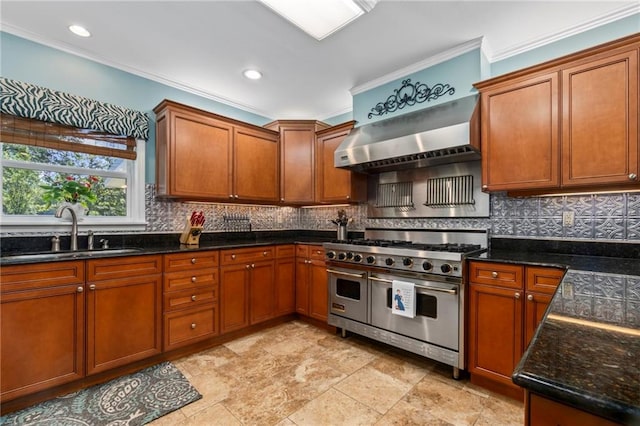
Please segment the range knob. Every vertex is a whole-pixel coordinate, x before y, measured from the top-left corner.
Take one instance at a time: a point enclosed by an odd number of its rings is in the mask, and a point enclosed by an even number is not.
[[[395,262],[393,258],[386,258],[385,260],[385,264],[388,266],[392,266]]]
[[[346,258],[346,254],[343,252],[342,252],[338,254],[338,260],[345,260]]]
[[[354,254],[352,252],[348,252],[346,255],[347,260],[349,260],[353,259]]]
[[[375,257],[371,255],[367,257],[366,260],[367,263],[372,264],[375,262]]]
[[[450,273],[452,269],[451,265],[444,263],[446,264],[442,264],[440,268],[443,273]]]
[[[408,257],[404,258],[403,259],[403,265],[409,267],[413,265],[413,259]]]
[[[355,254],[353,258],[354,261],[357,262],[361,262],[362,260],[362,255],[360,254]]]
[[[326,253],[326,257],[330,259],[334,259],[336,257],[336,253],[332,251]]]
[[[433,268],[433,264],[432,263],[428,261],[424,261],[422,265],[423,269],[426,271],[428,271],[432,269]]]

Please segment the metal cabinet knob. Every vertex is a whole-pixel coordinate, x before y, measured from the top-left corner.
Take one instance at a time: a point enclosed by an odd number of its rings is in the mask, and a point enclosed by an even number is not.
[[[197,298],[196,295],[192,295],[191,298],[192,301],[196,301]]]
[[[197,281],[197,277],[196,276],[192,276],[191,278],[191,282],[195,283]]]
[[[232,254],[231,257],[232,260],[235,260],[236,259],[236,255],[234,254]]]
[[[247,264],[245,267],[246,269],[250,269],[251,265]]]
[[[495,271],[491,273],[491,275],[493,278],[497,278],[498,276],[498,272],[495,272]]]
[[[350,199],[350,196],[348,195],[347,194],[346,199]]]
[[[240,196],[236,194],[234,197],[234,198],[238,199],[239,197]]]
[[[628,174],[630,175],[628,176],[630,180],[635,180],[637,179],[637,175],[634,173],[630,173],[632,174]]]
[[[229,198],[234,198],[234,196],[235,195],[231,194],[230,193]]]
[[[520,297],[520,293],[518,292],[517,291],[514,295],[515,299],[519,299]]]
[[[77,288],[77,292],[80,293],[81,293],[85,290],[84,289],[82,286],[78,286]]]
[[[191,261],[192,264],[196,264],[197,260],[196,258],[192,258]]]
[[[530,294],[527,296],[527,300],[532,301],[534,300],[534,296]]]
[[[266,252],[265,250],[263,253],[263,256],[267,256],[268,254],[267,250]]]
[[[96,285],[95,284],[91,284],[89,287],[90,290],[94,291],[96,289]]]
[[[196,323],[192,323],[191,325],[191,329],[195,329],[196,327]]]
[[[251,267],[252,269],[255,268],[255,264],[251,264]]]

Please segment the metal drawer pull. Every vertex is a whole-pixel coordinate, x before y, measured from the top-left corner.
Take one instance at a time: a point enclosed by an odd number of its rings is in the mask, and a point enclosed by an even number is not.
[[[267,256],[268,254],[267,250],[266,252],[265,250],[263,253],[263,256]]]
[[[374,276],[370,276],[369,279],[373,281],[388,283],[392,283],[392,280],[382,279]]]
[[[196,264],[197,260],[196,258],[192,258],[191,261],[192,264]]]
[[[364,276],[364,274],[359,274],[349,273],[333,270],[329,269],[325,270],[329,273],[346,276],[358,278],[363,278]]]
[[[94,284],[92,284],[89,286],[90,290],[94,290],[96,289],[96,285]]]
[[[516,292],[514,295],[515,299],[519,299],[520,297],[520,293]]]
[[[84,287],[81,286],[77,287],[77,291],[78,293],[82,293],[84,289],[82,288]]]
[[[196,276],[192,276],[191,278],[191,282],[194,282],[195,283],[197,279]]]
[[[637,179],[637,175],[634,173],[630,173],[632,174],[628,174],[630,175],[628,176],[630,180],[634,180],[633,181]]]
[[[236,259],[236,255],[234,254],[232,254],[231,257],[232,260],[235,260]]]
[[[530,295],[527,296],[527,298],[529,301],[533,301],[534,300],[534,296],[530,294]]]
[[[495,271],[491,273],[491,275],[493,278],[497,278],[498,276],[498,272],[495,272]]]
[[[191,324],[191,329],[195,329],[196,328],[196,324],[194,323]]]
[[[192,295],[191,298],[192,301],[196,301],[197,298],[196,295]]]

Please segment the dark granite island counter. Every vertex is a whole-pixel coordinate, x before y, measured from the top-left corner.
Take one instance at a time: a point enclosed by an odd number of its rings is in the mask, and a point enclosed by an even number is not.
[[[608,424],[605,419],[621,424],[640,425],[640,261],[637,250],[640,245],[634,244],[610,247],[605,251],[622,257],[594,256],[579,250],[572,253],[547,251],[541,246],[532,251],[517,250],[510,241],[508,247],[500,245],[473,260],[478,260],[548,266],[564,266],[568,268],[533,339],[521,359],[512,376],[514,383],[528,390],[528,395],[538,396],[603,418],[601,424]],[[568,424],[588,424],[579,417],[581,412],[573,411]],[[544,406],[547,417],[555,423],[560,420],[557,413],[549,414],[550,406]],[[532,403],[530,407],[532,412],[536,410]]]

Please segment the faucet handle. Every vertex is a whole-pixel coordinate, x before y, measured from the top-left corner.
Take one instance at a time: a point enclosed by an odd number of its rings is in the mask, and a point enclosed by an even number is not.
[[[100,239],[99,241],[101,244],[102,249],[108,249],[109,247],[109,240],[107,239]]]
[[[51,241],[52,245],[51,250],[52,252],[56,252],[60,251],[60,236],[56,234],[51,238]]]

